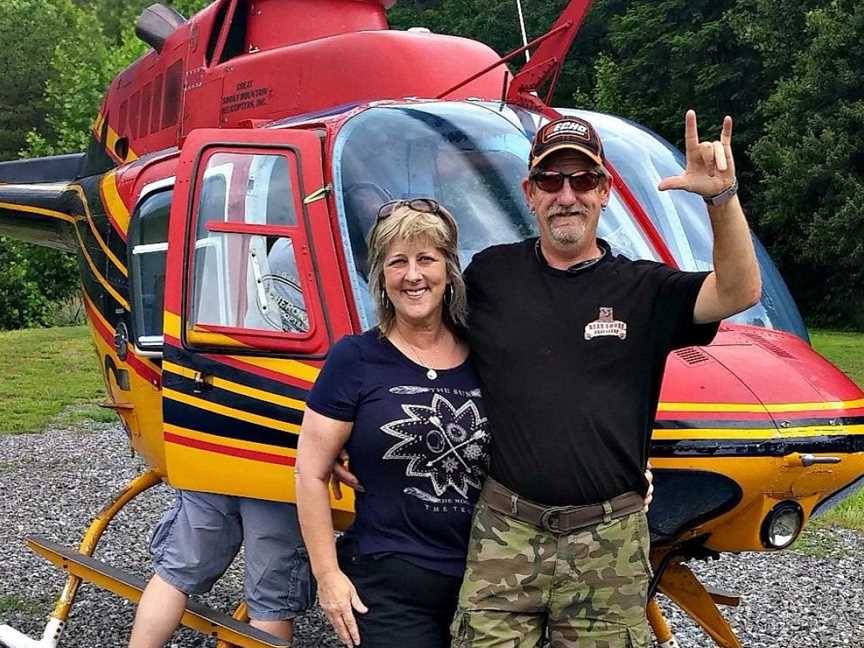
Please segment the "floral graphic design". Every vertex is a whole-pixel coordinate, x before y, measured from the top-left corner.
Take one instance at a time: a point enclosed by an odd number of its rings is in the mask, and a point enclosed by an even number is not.
[[[486,428],[487,419],[481,416],[475,403],[469,399],[458,409],[445,397],[435,393],[430,406],[405,404],[401,406],[407,417],[382,426],[382,431],[400,440],[385,453],[383,459],[407,461],[406,476],[430,479],[435,495],[441,496],[450,486],[465,499],[470,486],[479,490],[485,472],[489,438]]]

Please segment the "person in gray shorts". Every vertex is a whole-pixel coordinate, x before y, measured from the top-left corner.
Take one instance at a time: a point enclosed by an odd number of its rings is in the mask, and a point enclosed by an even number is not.
[[[241,547],[245,545],[245,595],[252,626],[284,639],[292,639],[294,617],[313,604],[315,594],[315,585],[310,572],[307,555],[299,530],[296,507],[292,504],[178,489],[174,505],[164,513],[154,532],[150,548],[156,572],[149,582],[141,598],[130,638],[129,648],[161,648],[174,632],[184,611],[189,594],[206,593],[228,568]]]

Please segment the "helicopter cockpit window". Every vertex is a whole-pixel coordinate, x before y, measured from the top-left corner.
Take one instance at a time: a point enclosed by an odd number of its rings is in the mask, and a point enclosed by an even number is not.
[[[135,341],[138,348],[145,351],[160,351],[163,343],[163,307],[164,301],[169,214],[172,196],[172,189],[155,192],[144,198],[139,205],[133,218],[132,239],[132,259],[131,270]]]
[[[191,322],[195,331],[218,331],[222,329],[244,329],[251,333],[305,335],[310,332],[311,327],[297,254],[303,239],[296,216],[292,165],[286,156],[254,153],[216,152],[207,159],[197,204],[195,249],[192,264]]]
[[[530,142],[517,114],[509,109],[480,104],[447,102],[394,107],[380,106],[364,111],[346,123],[336,141],[334,151],[334,174],[343,230],[342,238],[348,248],[346,256],[352,266],[353,287],[364,326],[372,325],[374,316],[367,290],[367,255],[366,238],[381,204],[391,199],[424,196],[433,197],[452,211],[460,227],[460,259],[464,268],[476,253],[492,245],[514,242],[536,235],[536,220],[528,210],[520,184],[528,171],[527,164]],[[609,241],[616,252],[633,258],[656,259],[656,253],[618,196],[614,195],[601,221],[599,235]]]

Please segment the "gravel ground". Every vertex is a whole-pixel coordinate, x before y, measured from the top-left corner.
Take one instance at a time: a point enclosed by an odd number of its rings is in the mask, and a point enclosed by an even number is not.
[[[106,499],[144,468],[140,459],[130,458],[122,429],[109,425],[86,431],[78,429],[54,429],[38,435],[0,436],[0,566],[0,621],[38,638],[44,623],[65,581],[65,574],[25,548],[23,537],[33,532],[73,547],[87,523]],[[744,594],[743,605],[726,613],[745,646],[763,648],[864,647],[864,536],[850,531],[821,529],[807,534],[805,547],[770,555],[725,556],[709,564],[697,563],[693,568],[713,587]],[[150,572],[147,549],[150,530],[172,498],[171,490],[160,485],[133,501],[116,517],[97,550],[97,558],[146,578]],[[125,646],[135,607],[117,597],[87,584],[81,588],[61,645],[65,648],[111,648]],[[339,646],[321,613],[314,609],[298,620],[296,647]],[[241,571],[237,563],[203,601],[218,609],[231,610],[242,588]],[[684,614],[663,602],[681,647],[715,645]],[[214,646],[213,641],[183,629],[175,635],[172,646],[185,647]]]

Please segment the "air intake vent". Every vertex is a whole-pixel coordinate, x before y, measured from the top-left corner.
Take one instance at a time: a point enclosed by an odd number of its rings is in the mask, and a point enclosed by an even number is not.
[[[779,357],[790,359],[795,359],[795,356],[791,354],[778,345],[768,339],[766,335],[754,332],[744,332],[744,336],[754,341],[758,345]]]
[[[135,31],[137,36],[144,42],[152,47],[157,52],[161,52],[167,38],[180,26],[187,21],[181,14],[171,7],[156,3],[146,8],[142,13],[136,23]]]
[[[700,364],[709,361],[709,357],[699,349],[695,347],[686,347],[676,351],[674,353],[688,364],[693,365]]]

